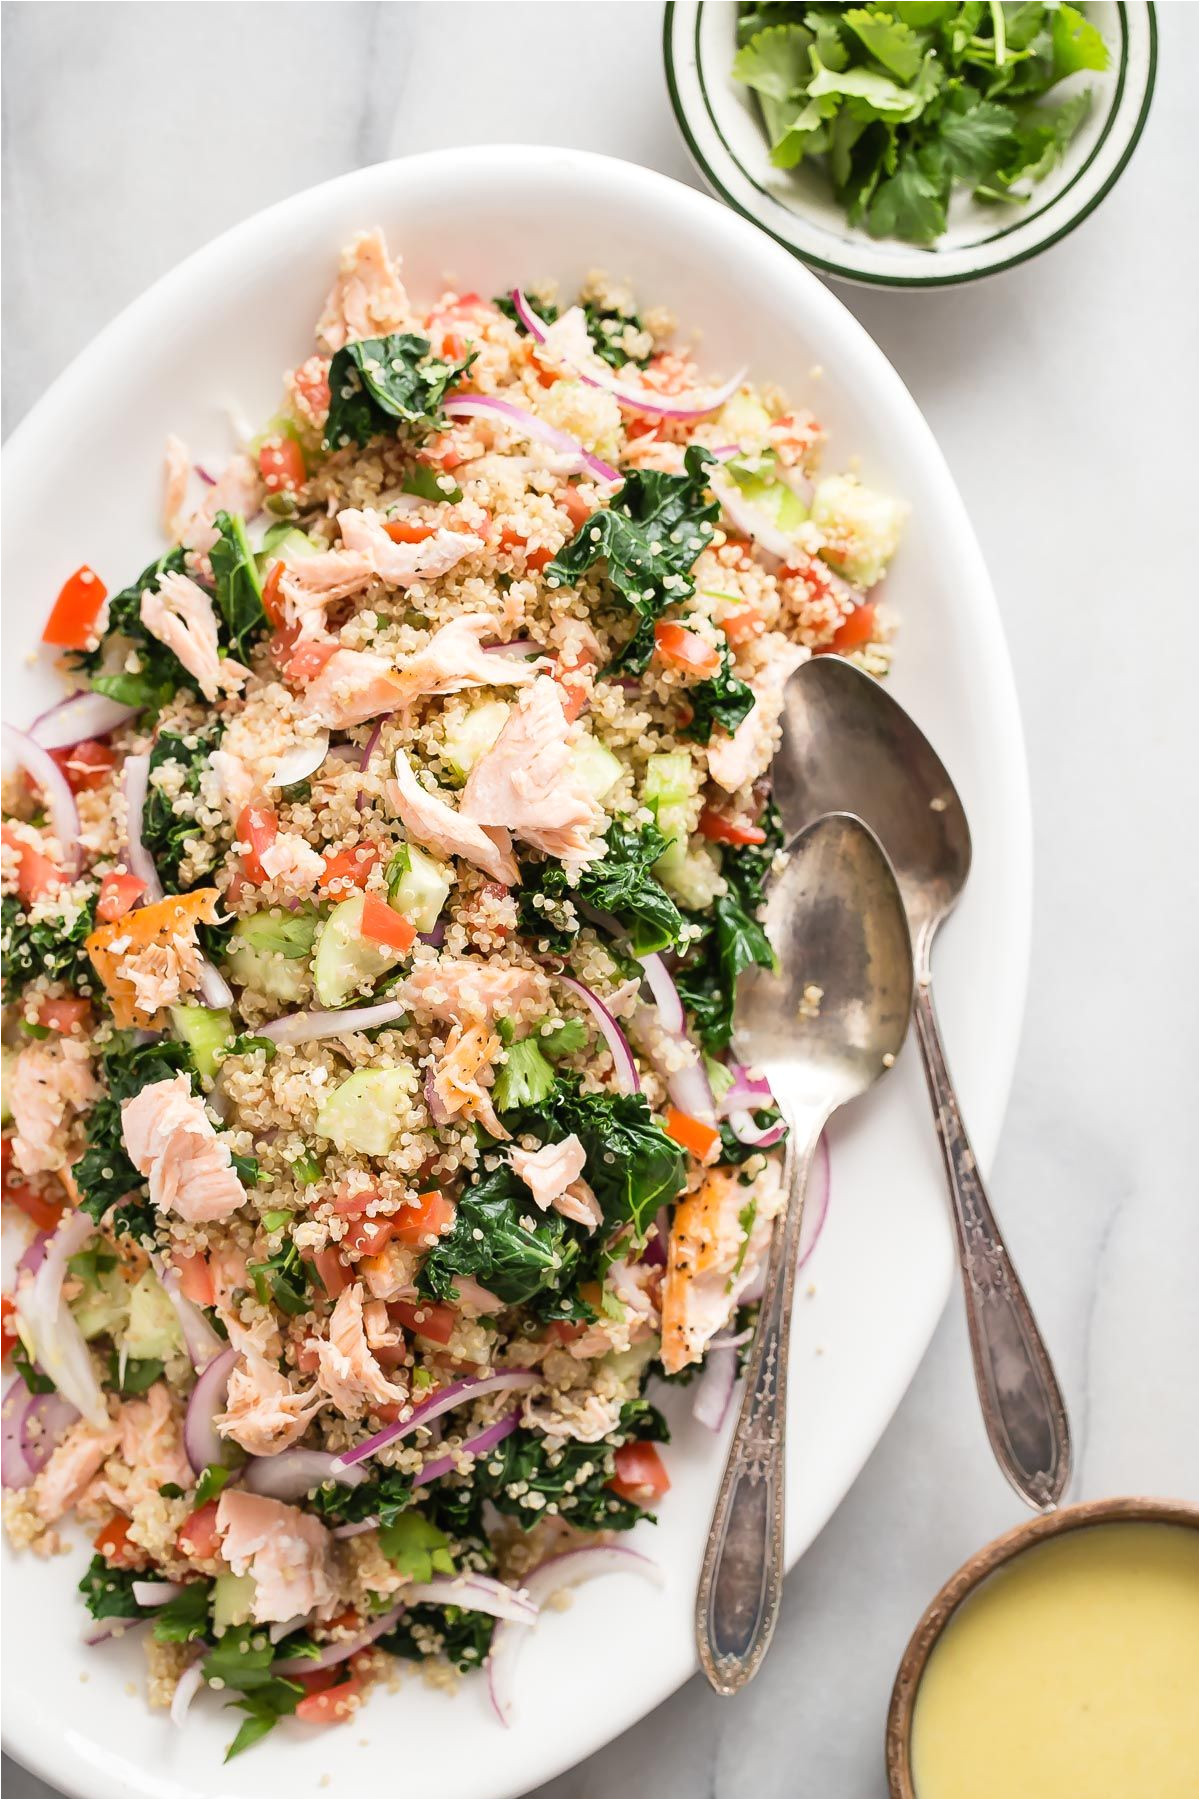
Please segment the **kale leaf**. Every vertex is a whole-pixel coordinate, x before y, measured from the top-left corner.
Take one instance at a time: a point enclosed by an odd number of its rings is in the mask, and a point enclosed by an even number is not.
[[[324,1483],[309,1494],[307,1506],[331,1523],[348,1523],[377,1518],[386,1526],[411,1505],[413,1493],[411,1478],[393,1469],[380,1469],[371,1479],[351,1489],[333,1481]]]
[[[457,364],[431,355],[430,341],[408,332],[350,342],[334,354],[329,377],[331,403],[323,442],[330,451],[352,442],[363,448],[374,436],[394,432],[398,423],[424,433],[442,424],[441,404],[448,389],[469,369],[474,355]]]
[[[267,624],[262,602],[262,585],[255,559],[246,536],[245,522],[240,516],[218,511],[213,521],[219,535],[209,552],[214,578],[216,607],[225,625],[232,653],[244,660],[254,639]]]
[[[760,846],[723,847],[721,864],[728,891],[713,902],[710,915],[694,921],[703,933],[698,946],[675,976],[677,989],[707,1052],[716,1053],[728,1044],[731,1034],[737,982],[742,972],[751,966],[774,967],[774,953],[756,915],[764,901],[766,882],[783,837],[779,815],[773,801],[769,801],[759,821],[766,837]]]
[[[419,1661],[432,1654],[444,1657],[452,1666],[464,1672],[480,1668],[490,1649],[496,1621],[492,1616],[460,1607],[421,1604],[407,1609],[391,1631],[378,1640],[380,1649],[407,1660]]]
[[[68,984],[76,993],[91,993],[95,987],[94,972],[82,944],[95,928],[94,896],[90,896],[67,928],[54,918],[33,922],[16,894],[4,896],[0,904],[0,948],[6,995],[16,995],[38,976]]]
[[[717,726],[731,736],[756,703],[751,687],[734,674],[732,656],[727,643],[722,646],[720,669],[716,675],[688,687],[686,695],[693,717],[679,732],[680,736],[707,744]]]
[[[214,720],[209,726],[185,736],[169,731],[160,732],[150,753],[149,782],[143,813],[143,842],[151,856],[167,894],[181,892],[181,869],[188,842],[201,834],[194,816],[174,810],[178,793],[194,796],[199,793],[201,776],[224,731],[222,721]],[[169,764],[182,770],[182,779],[169,794],[154,780],[155,773]]]
[[[654,648],[654,623],[670,607],[690,597],[695,590],[690,571],[710,540],[720,508],[706,496],[707,471],[713,461],[709,452],[693,444],[685,453],[685,474],[675,475],[656,470],[630,470],[610,505],[593,514],[545,568],[549,584],[577,584],[596,563],[603,560],[605,577],[616,597],[633,612],[637,621],[633,634],[614,659],[610,671],[644,672]]]
[[[589,299],[581,302],[588,333],[598,357],[615,369],[620,369],[632,362],[643,369],[650,360],[649,354],[629,355],[624,347],[624,335],[631,328],[640,334],[644,329],[643,321],[635,310],[601,306],[598,302]],[[518,316],[511,295],[506,294],[494,297],[493,304],[525,334],[526,328]],[[532,311],[547,325],[558,319],[560,309],[552,303],[533,303],[526,294],[526,300]]]
[[[668,949],[682,942],[686,924],[681,912],[651,871],[670,841],[653,822],[637,828],[617,817],[606,830],[606,856],[581,870],[573,882],[561,864],[550,859],[521,867],[519,930],[561,952],[569,948],[579,928],[562,923],[561,902],[575,896],[616,919],[629,934],[631,952],[637,957]],[[535,893],[544,900],[541,908],[532,904]]]
[[[581,1252],[580,1230],[554,1212],[539,1215],[527,1188],[506,1162],[466,1189],[459,1199],[454,1226],[431,1250],[418,1275],[418,1289],[427,1296],[438,1300],[453,1299],[455,1275],[473,1276],[508,1305],[524,1304],[546,1292],[560,1293],[569,1283]]]
[[[73,666],[90,677],[92,687],[123,704],[159,711],[179,690],[198,691],[194,681],[171,650],[154,638],[141,623],[140,610],[143,591],[157,587],[160,576],[166,573],[185,573],[185,551],[178,545],[143,569],[134,582],[111,598],[103,642],[115,636],[127,639],[136,647],[140,668],[136,673],[123,669],[115,673],[101,673],[105,658],[104,643],[94,650],[70,653],[68,659]]]

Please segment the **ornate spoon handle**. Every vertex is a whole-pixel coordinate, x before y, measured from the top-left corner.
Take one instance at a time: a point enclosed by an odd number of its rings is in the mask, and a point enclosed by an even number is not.
[[[918,981],[915,1002],[916,1024],[951,1196],[975,1377],[988,1437],[1003,1473],[1020,1496],[1039,1510],[1059,1501],[1070,1478],[1071,1446],[1066,1410],[1050,1358],[994,1217],[970,1145],[944,1055],[928,975]]]
[[[788,1351],[798,1236],[808,1173],[824,1117],[800,1149],[792,1130],[785,1177],[788,1202],[772,1236],[759,1320],[748,1367],[742,1403],[710,1529],[697,1594],[695,1622],[699,1661],[716,1692],[730,1696],[753,1677],[768,1649],[779,1612],[784,1568],[784,1432],[786,1419]]]

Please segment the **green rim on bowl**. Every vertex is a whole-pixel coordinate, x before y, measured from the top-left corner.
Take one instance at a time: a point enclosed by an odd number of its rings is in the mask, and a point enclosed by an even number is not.
[[[1138,7],[1146,20],[1146,51],[1139,108],[1115,161],[1098,186],[1065,221],[1016,253],[951,273],[939,268],[939,252],[907,247],[928,266],[919,273],[899,274],[821,255],[806,243],[791,241],[762,215],[784,204],[758,181],[729,141],[712,101],[700,34],[704,11],[714,0],[696,0],[691,4],[668,0],[664,10],[663,47],[666,78],[673,112],[695,165],[711,189],[732,208],[757,225],[805,263],[839,278],[881,287],[916,288],[958,285],[1019,266],[1065,237],[1094,212],[1120,177],[1141,137],[1154,90],[1157,64],[1157,19],[1152,0]],[[1082,182],[1103,151],[1121,112],[1130,71],[1130,0],[1118,0],[1115,10],[1121,30],[1115,83],[1102,126],[1082,165],[1035,210],[996,230],[977,245],[955,246],[960,252],[985,251],[1016,233],[1023,232],[1053,210]],[[694,74],[696,106],[703,109],[704,122],[721,155],[702,146],[681,90],[679,72],[681,65]],[[760,212],[731,191],[729,172],[721,172],[721,161],[759,198]],[[796,208],[793,216],[803,222],[803,210]],[[864,246],[875,242],[863,236]]]

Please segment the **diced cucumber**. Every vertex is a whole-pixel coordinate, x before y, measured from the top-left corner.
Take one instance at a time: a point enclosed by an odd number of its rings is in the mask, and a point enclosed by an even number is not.
[[[794,532],[809,517],[809,509],[794,491],[786,483],[767,474],[746,472],[731,464],[730,474],[749,505],[780,530],[786,533]]]
[[[623,773],[623,766],[607,747],[588,732],[581,732],[570,753],[572,766],[588,791],[598,801],[603,800]]]
[[[771,417],[762,403],[751,391],[741,389],[726,402],[719,415],[722,439],[746,445],[766,442],[771,424]]]
[[[280,520],[268,527],[262,541],[260,555],[270,555],[270,561],[288,555],[307,556],[319,553],[321,547],[299,528],[288,521]]]
[[[451,717],[444,726],[441,753],[451,777],[451,785],[463,785],[476,764],[495,743],[504,727],[510,711],[509,703],[499,700],[486,700],[466,711]]]
[[[657,1355],[660,1347],[660,1338],[656,1335],[652,1335],[622,1351],[610,1351],[602,1358],[602,1366],[613,1373],[616,1379],[624,1385],[639,1388],[643,1372],[652,1359]]]
[[[253,1576],[248,1574],[239,1576],[227,1571],[215,1577],[211,1598],[213,1626],[219,1631],[246,1623],[252,1616],[256,1585]]]
[[[644,804],[654,810],[660,830],[672,841],[653,866],[654,873],[671,895],[690,907],[698,903],[689,897],[694,893],[703,893],[707,897],[698,904],[709,905],[714,895],[709,877],[709,869],[721,883],[715,861],[702,858],[701,865],[694,871],[689,868],[689,817],[694,801],[697,776],[694,764],[686,751],[653,754],[648,760],[642,796]]]
[[[153,1270],[147,1269],[132,1289],[129,1296],[129,1316],[123,1339],[123,1348],[131,1360],[157,1359],[165,1360],[183,1351],[184,1345],[179,1320],[166,1293]]]
[[[454,878],[451,868],[410,842],[398,847],[388,866],[388,891],[390,905],[409,919],[419,933],[432,932],[449,896]]]
[[[718,854],[712,845],[697,837],[690,842],[682,838],[672,844],[654,865],[654,873],[667,891],[680,905],[691,911],[703,911],[710,907],[714,899],[725,891],[725,881],[721,873]]]
[[[103,1333],[117,1339],[123,1331],[129,1315],[131,1291],[118,1269],[105,1270],[71,1303],[70,1310],[84,1338],[89,1340]]]
[[[320,918],[314,909],[305,907],[291,914],[276,907],[238,920],[233,927],[227,953],[227,970],[234,982],[284,1002],[297,1002],[308,997],[310,990],[309,959]]]
[[[663,809],[685,809],[694,796],[697,779],[691,756],[684,750],[652,754],[648,759],[642,797],[645,805],[655,810],[661,824]]]
[[[849,475],[836,475],[825,478],[816,488],[812,508],[812,521],[833,540],[821,553],[827,562],[853,584],[866,590],[880,579],[898,544],[907,510],[902,503],[863,485]]]
[[[178,1035],[187,1046],[194,1067],[201,1076],[214,1077],[217,1071],[221,1051],[233,1035],[231,1015],[228,1009],[215,1009],[194,1005],[183,1005],[170,1008],[172,1022]]]
[[[335,906],[318,930],[313,957],[313,976],[317,997],[324,1007],[339,1007],[356,995],[370,990],[384,973],[393,968],[399,959],[399,952],[362,936],[364,896],[357,894]]]
[[[356,1070],[326,1097],[318,1110],[317,1131],[345,1153],[357,1151],[367,1155],[385,1156],[394,1148],[409,1112],[409,1103],[417,1084],[410,1068],[394,1067]]]

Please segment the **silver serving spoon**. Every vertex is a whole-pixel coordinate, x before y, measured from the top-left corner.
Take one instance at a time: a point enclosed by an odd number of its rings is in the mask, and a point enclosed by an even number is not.
[[[773,766],[773,790],[787,832],[829,809],[848,808],[866,818],[885,847],[903,894],[916,958],[916,1025],[951,1197],[976,1383],[988,1436],[1000,1467],[1018,1494],[1036,1509],[1059,1501],[1070,1478],[1071,1446],[1065,1406],[1049,1356],[997,1225],[974,1158],[946,1062],[933,1003],[931,953],[934,937],[965,885],[971,859],[970,834],[961,801],[940,759],[909,716],[884,689],[856,666],[835,656],[812,658],[792,675],[785,691],[784,741]]]
[[[812,1158],[825,1123],[835,1109],[867,1091],[894,1061],[904,1041],[912,1009],[912,955],[903,902],[885,855],[871,831],[857,818],[838,813],[810,824],[787,848],[788,862],[768,890],[765,925],[778,957],[778,970],[751,969],[740,977],[732,1042],[738,1058],[765,1073],[789,1128],[784,1176],[787,1203],[772,1236],[759,1318],[739,1414],[707,1542],[696,1602],[696,1634],[701,1666],[717,1693],[732,1694],[752,1678],[767,1651],[778,1615],[784,1571],[784,1440],[790,1319],[804,1193]]]

